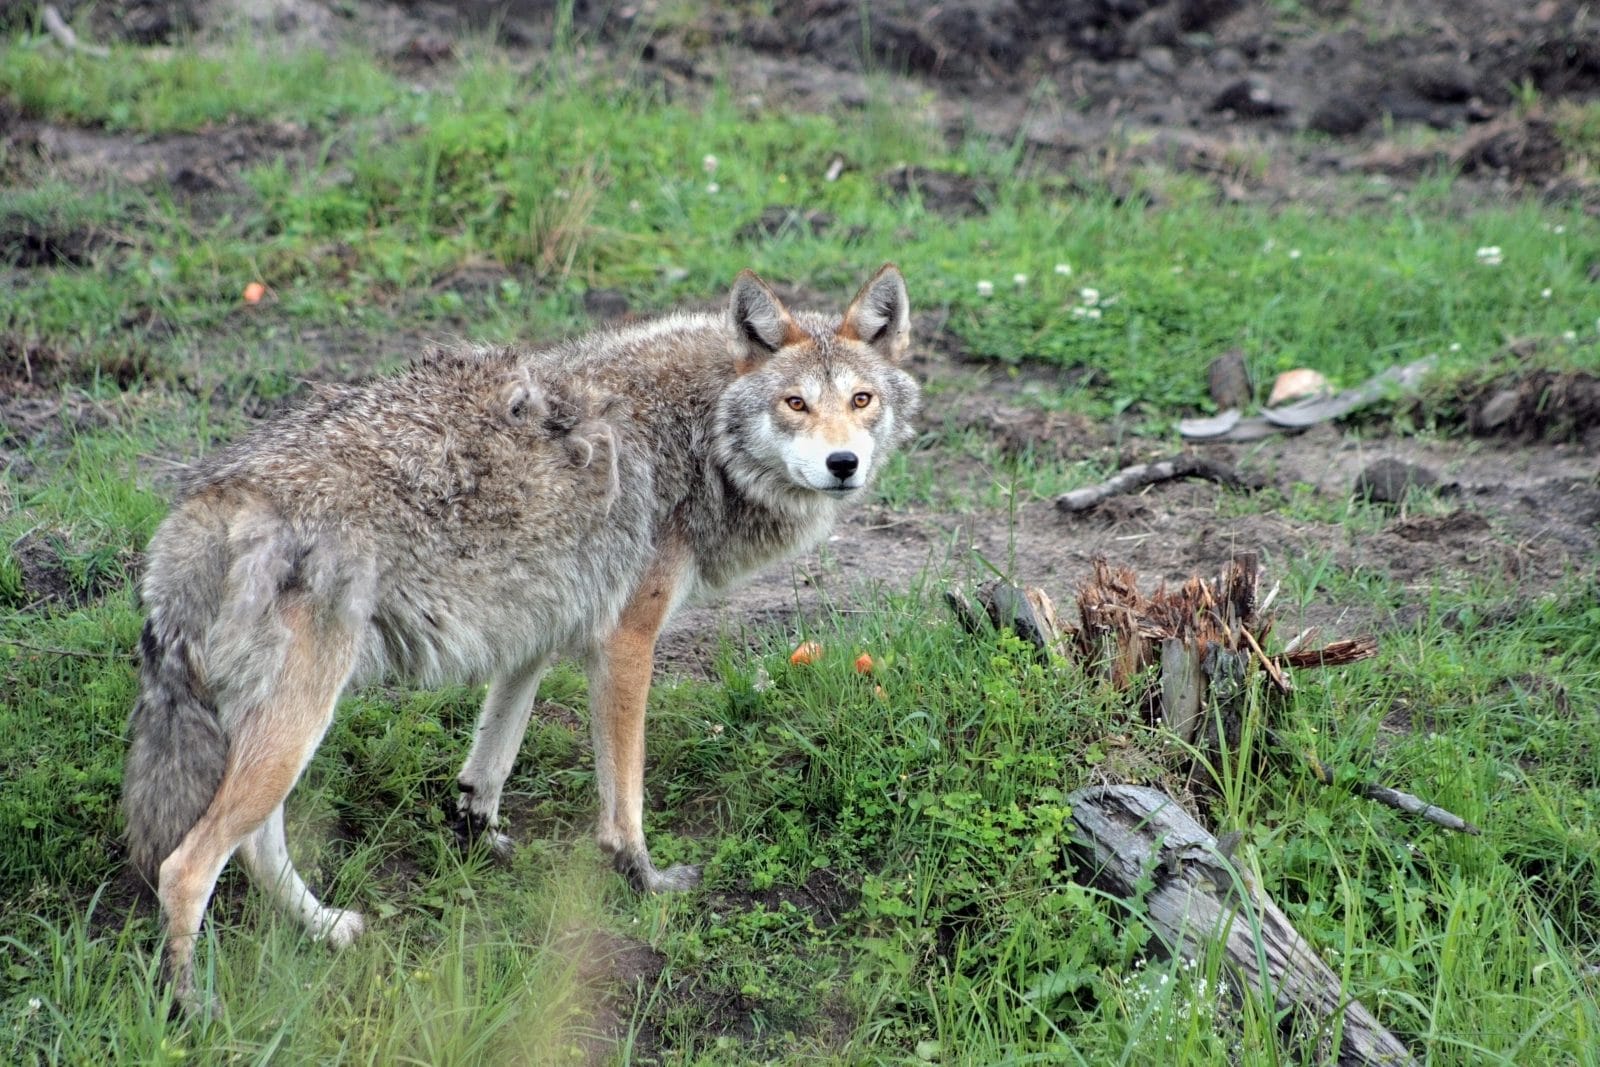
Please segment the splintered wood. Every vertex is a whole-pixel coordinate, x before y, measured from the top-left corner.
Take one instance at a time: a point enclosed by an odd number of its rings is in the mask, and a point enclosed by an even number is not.
[[[1184,743],[1196,741],[1207,707],[1235,714],[1232,705],[1253,658],[1283,692],[1292,687],[1281,666],[1261,650],[1272,624],[1271,618],[1259,619],[1259,566],[1255,554],[1240,554],[1211,583],[1194,576],[1172,590],[1163,583],[1150,597],[1140,593],[1134,571],[1099,560],[1077,596],[1081,624],[1071,637],[1071,646],[1079,662],[1104,671],[1115,688],[1129,690],[1152,668],[1159,667],[1159,685],[1150,688],[1145,703],[1152,721],[1161,721]]]
[[[1141,593],[1135,572],[1099,559],[1077,594],[1078,626],[1060,624],[1050,598],[1041,590],[994,580],[978,585],[970,598],[955,589],[945,595],[962,625],[972,633],[1007,627],[1045,653],[1065,656],[1107,679],[1114,688],[1136,695],[1146,723],[1161,725],[1193,753],[1191,781],[1203,789],[1223,750],[1237,747],[1252,673],[1260,669],[1273,693],[1286,694],[1294,690],[1293,672],[1338,667],[1373,657],[1377,651],[1377,639],[1367,635],[1308,648],[1317,635],[1314,629],[1295,636],[1276,654],[1266,652],[1275,621],[1270,612],[1276,588],[1262,597],[1259,556],[1241,552],[1210,582],[1195,576],[1172,588],[1163,582],[1150,596]],[[1479,834],[1480,828],[1440,807],[1389,786],[1370,782],[1350,782],[1347,787],[1357,795],[1457,832]],[[1291,756],[1323,786],[1335,786],[1335,777],[1312,753],[1297,751],[1270,725],[1265,737],[1278,754]]]
[[[1195,577],[1145,596],[1133,571],[1098,560],[1077,595],[1078,625],[1062,625],[1043,591],[988,581],[967,594],[951,590],[946,597],[964,628],[978,636],[1008,628],[1048,657],[1068,657],[1135,699],[1144,721],[1174,735],[1189,764],[1191,788],[1202,797],[1215,785],[1213,775],[1239,752],[1247,713],[1257,715],[1265,751],[1290,756],[1324,786],[1336,785],[1335,777],[1313,754],[1296,750],[1272,721],[1290,714],[1294,672],[1347,665],[1376,655],[1377,641],[1365,636],[1314,647],[1315,630],[1299,633],[1275,653],[1268,653],[1274,619],[1269,613],[1276,589],[1262,597],[1258,556],[1240,553],[1211,582]],[[1193,959],[1215,944],[1237,986],[1269,996],[1291,1030],[1295,1016],[1312,1021],[1311,1055],[1323,1062],[1331,1035],[1339,1035],[1332,1059],[1343,1065],[1414,1065],[1408,1048],[1344,991],[1338,978],[1251,877],[1248,866],[1233,862],[1232,846],[1213,837],[1169,795],[1142,786],[1116,783],[1072,793],[1073,853],[1081,878],[1120,898],[1141,897],[1140,913],[1167,952]],[[1413,796],[1375,783],[1349,782],[1351,792],[1450,829],[1477,834],[1476,826]]]

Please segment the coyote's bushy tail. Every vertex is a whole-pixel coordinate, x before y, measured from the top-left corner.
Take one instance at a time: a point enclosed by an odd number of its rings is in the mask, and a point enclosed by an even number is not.
[[[125,767],[123,793],[130,863],[154,887],[161,862],[172,853],[209,807],[223,776],[229,743],[214,702],[198,669],[196,639],[158,607],[153,609],[141,635],[141,692],[130,719],[131,745]]]

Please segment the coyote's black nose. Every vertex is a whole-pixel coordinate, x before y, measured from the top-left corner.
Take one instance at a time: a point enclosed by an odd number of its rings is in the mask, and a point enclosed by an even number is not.
[[[825,461],[827,467],[832,474],[841,481],[849,479],[856,471],[859,465],[859,460],[855,453],[847,451],[838,451],[828,455]]]

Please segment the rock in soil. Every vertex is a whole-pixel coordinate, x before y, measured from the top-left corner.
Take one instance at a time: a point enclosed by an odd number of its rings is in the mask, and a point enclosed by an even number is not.
[[[1253,395],[1253,388],[1243,350],[1235,348],[1214,359],[1208,367],[1208,384],[1211,397],[1219,409],[1245,409],[1250,405]]]
[[[1385,458],[1370,464],[1357,478],[1354,485],[1354,497],[1381,504],[1402,504],[1409,490],[1430,488],[1437,484],[1437,476],[1425,467],[1391,458]]]

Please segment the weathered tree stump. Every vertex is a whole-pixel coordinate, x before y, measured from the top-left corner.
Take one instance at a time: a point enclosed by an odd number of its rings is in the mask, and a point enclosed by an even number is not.
[[[1299,634],[1274,656],[1264,650],[1275,621],[1269,610],[1277,588],[1262,596],[1259,558],[1255,552],[1241,552],[1210,582],[1194,577],[1171,589],[1163,582],[1151,596],[1141,592],[1134,572],[1099,559],[1077,595],[1078,625],[1060,625],[1050,598],[1041,590],[992,579],[975,588],[970,598],[959,590],[946,591],[946,599],[964,628],[977,635],[994,628],[1008,628],[1040,650],[1041,656],[1068,656],[1135,697],[1147,723],[1161,723],[1190,753],[1190,787],[1203,792],[1213,788],[1216,768],[1239,744],[1253,672],[1260,670],[1278,695],[1295,689],[1291,671],[1337,667],[1375,656],[1378,642],[1370,635],[1309,649],[1315,629]],[[1457,832],[1479,834],[1476,825],[1421,798],[1377,782],[1355,782],[1348,787],[1358,795]],[[1270,724],[1265,736],[1276,751],[1295,754],[1321,785],[1334,787],[1336,778],[1312,753],[1296,752]]]
[[[1323,962],[1271,899],[1226,854],[1226,850],[1170,797],[1154,789],[1126,784],[1082,789],[1069,797],[1075,828],[1072,847],[1075,861],[1095,885],[1120,898],[1133,898],[1144,883],[1151,885],[1143,900],[1145,918],[1168,953],[1193,959],[1214,943],[1221,947],[1230,979],[1243,989],[1268,995],[1279,1009],[1309,1013],[1317,1022],[1317,1032],[1339,1031],[1338,1065],[1415,1065],[1407,1047],[1380,1025],[1359,1001],[1344,998],[1337,975]]]

